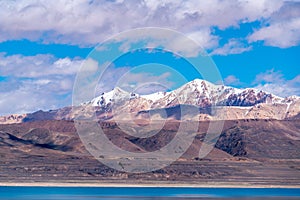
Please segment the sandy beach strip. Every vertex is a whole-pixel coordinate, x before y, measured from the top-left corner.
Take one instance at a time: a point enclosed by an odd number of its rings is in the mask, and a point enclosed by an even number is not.
[[[0,186],[13,186],[36,187],[158,187],[181,188],[295,188],[300,189],[300,185],[272,185],[262,184],[240,183],[231,183],[219,182],[211,183],[213,182],[207,183],[153,183],[155,182],[147,183],[98,183],[100,182],[95,183],[81,182],[83,183],[75,182],[23,182],[19,183],[13,182],[0,182]]]

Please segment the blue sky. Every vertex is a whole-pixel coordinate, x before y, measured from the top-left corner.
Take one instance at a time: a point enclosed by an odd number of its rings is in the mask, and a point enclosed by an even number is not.
[[[271,0],[255,1],[221,1],[217,0],[205,1],[192,0],[188,1],[131,1],[122,0],[110,1],[38,1],[7,1],[0,1],[0,115],[15,113],[31,112],[39,109],[48,110],[72,104],[72,93],[75,77],[82,63],[97,44],[101,43],[120,32],[135,28],[150,27],[158,27],[171,29],[182,33],[195,41],[207,51],[216,65],[223,79],[224,84],[241,88],[252,87],[268,91],[280,96],[300,95],[300,1],[275,1]],[[111,80],[116,80],[132,66],[154,62],[156,58],[163,64],[172,66],[178,71],[182,72],[187,80],[195,78],[186,61],[164,53],[153,54],[145,52],[130,53],[115,62],[104,83],[96,90],[105,91],[113,87]],[[149,74],[148,79],[161,81],[167,85],[171,80],[166,73]],[[146,80],[145,76],[133,77]],[[169,87],[176,87],[180,84],[176,83]]]

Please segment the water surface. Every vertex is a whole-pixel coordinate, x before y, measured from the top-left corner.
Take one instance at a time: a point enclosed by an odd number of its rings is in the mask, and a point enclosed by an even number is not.
[[[72,200],[98,200],[103,199],[112,200],[147,199],[153,199],[158,200],[171,199],[175,200],[184,199],[250,199],[300,199],[300,189],[272,188],[260,188],[256,189],[252,188],[181,188],[159,187],[81,187],[14,187],[10,186],[8,187],[0,187],[0,199],[15,200],[19,199],[32,200],[38,199],[41,200]]]

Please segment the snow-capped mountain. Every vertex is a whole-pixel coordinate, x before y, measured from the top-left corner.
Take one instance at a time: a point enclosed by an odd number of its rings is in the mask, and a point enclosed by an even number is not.
[[[133,93],[129,93],[119,88],[117,88],[107,93],[105,93],[84,104],[90,104],[94,106],[105,107],[111,106],[118,101],[126,101],[126,103],[133,102],[147,102],[149,105],[148,109],[166,108],[175,106],[179,104],[192,105],[202,107],[206,107],[214,105],[219,106],[253,106],[260,103],[286,103],[300,98],[296,96],[287,98],[282,98],[266,92],[251,88],[243,89],[239,89],[222,85],[216,85],[204,80],[196,79],[175,90],[168,92],[159,92],[147,95],[141,95]]]
[[[220,119],[220,116],[214,115],[209,110],[212,106],[222,114],[222,119],[247,119],[245,118],[256,119],[260,118],[267,119],[283,119],[295,116],[300,112],[300,97],[294,96],[283,98],[270,93],[252,88],[240,89],[235,88],[222,85],[216,85],[204,80],[196,79],[175,90],[168,92],[159,92],[147,95],[141,95],[127,92],[119,88],[116,88],[110,92],[104,93],[88,102],[87,102],[82,105],[97,107],[98,113],[101,119],[106,119],[115,117],[116,115],[120,115],[120,118],[126,118],[126,115],[121,115],[121,113],[136,113],[138,117],[140,112],[150,112],[155,113],[155,110],[166,109],[170,112],[180,112],[180,110],[173,109],[180,105],[191,106],[195,106],[199,108],[200,112],[193,116],[189,115],[188,119],[197,120],[207,120]]]
[[[72,120],[78,116],[82,116],[86,117],[93,116],[95,113],[99,120],[112,120],[117,118],[127,120],[128,116],[135,118],[143,119],[153,117],[158,120],[167,118],[193,120],[217,120],[222,119],[226,120],[245,119],[274,119],[283,120],[281,119],[299,118],[300,110],[300,96],[293,96],[282,98],[270,93],[252,88],[240,89],[222,85],[216,85],[204,80],[196,79],[172,91],[166,92],[161,92],[145,95],[141,95],[125,91],[120,88],[116,88],[110,92],[104,93],[90,101],[82,103],[80,106],[68,107],[44,112],[44,110],[29,114],[17,115],[0,117],[0,123],[19,123],[24,121],[45,120],[49,120],[53,119],[60,120]],[[199,112],[182,114],[180,109],[183,105],[187,110],[197,108]],[[162,110],[166,113],[163,117]],[[213,113],[211,108],[215,108]]]

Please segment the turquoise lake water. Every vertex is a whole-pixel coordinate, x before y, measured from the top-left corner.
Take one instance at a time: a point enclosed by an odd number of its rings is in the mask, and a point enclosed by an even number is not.
[[[123,187],[14,187],[8,186],[10,187],[0,187],[0,199],[11,200],[22,199],[29,200],[51,200],[55,199],[62,200],[96,200],[103,199],[114,200],[121,199],[119,200],[140,199],[153,199],[157,200],[172,199],[176,200],[183,199],[257,199],[300,199],[300,189],[264,188],[255,189],[251,188],[170,188],[164,187],[160,188],[152,187],[143,188]]]

